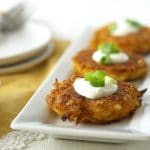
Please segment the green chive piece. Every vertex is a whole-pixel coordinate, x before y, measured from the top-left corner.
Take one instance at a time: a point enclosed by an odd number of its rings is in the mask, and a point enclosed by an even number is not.
[[[89,72],[85,74],[84,77],[86,81],[91,81],[93,77],[93,73],[91,72]]]
[[[105,84],[105,79],[106,73],[103,71],[96,71],[94,72],[90,72],[85,74],[84,77],[86,81],[89,81],[92,86],[97,87],[103,87]]]
[[[101,79],[92,79],[94,80],[90,80],[92,81],[90,82],[92,86],[97,87],[104,87],[105,83],[105,80]]]
[[[138,29],[140,29],[142,26],[140,23],[134,20],[128,19],[124,20],[130,25]]]
[[[111,63],[111,59],[109,54],[104,56],[103,56],[100,61],[101,64],[106,65],[110,64]]]
[[[110,33],[113,33],[117,28],[117,24],[115,23],[111,23],[108,25],[108,29]]]
[[[94,72],[93,75],[95,78],[104,78],[106,76],[106,72],[97,70],[97,71]]]
[[[115,44],[110,42],[106,42],[106,43],[101,44],[98,46],[98,50],[101,50],[103,53],[108,54],[115,53],[119,53],[120,51],[120,50]]]

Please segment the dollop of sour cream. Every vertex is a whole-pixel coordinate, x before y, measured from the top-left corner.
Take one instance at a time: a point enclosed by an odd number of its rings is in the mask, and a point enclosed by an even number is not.
[[[116,22],[117,26],[117,27],[111,34],[114,36],[118,36],[125,35],[130,33],[134,33],[138,31],[138,29],[134,27],[125,21],[123,20],[118,21]]]
[[[123,63],[128,61],[129,59],[128,55],[126,53],[120,52],[118,53],[114,53],[110,54],[111,63],[115,64],[116,63]],[[93,53],[92,58],[95,62],[99,63],[103,56],[107,55],[100,50],[97,50]]]
[[[83,78],[78,78],[74,81],[73,86],[75,91],[80,95],[85,96],[85,97],[90,99],[94,99],[105,96],[111,95],[117,91],[118,87],[117,82],[116,83],[112,83],[111,80],[113,79],[108,76],[105,76],[105,83],[104,87],[95,87],[91,85],[89,81],[87,81]]]

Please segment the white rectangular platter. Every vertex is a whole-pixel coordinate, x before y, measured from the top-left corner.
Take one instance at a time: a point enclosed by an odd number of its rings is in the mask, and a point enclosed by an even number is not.
[[[71,44],[71,45],[66,51],[59,61],[54,70],[50,74],[37,91],[32,97],[23,109],[13,121],[11,125],[12,129],[23,130],[28,130],[40,132],[48,134],[54,137],[61,138],[69,139],[86,140],[92,141],[111,142],[119,143],[120,142],[137,141],[146,140],[150,139],[150,135],[145,133],[141,125],[141,120],[144,117],[139,117],[138,113],[144,112],[145,105],[139,109],[135,117],[122,121],[118,123],[114,123],[109,125],[76,125],[73,123],[68,122],[64,122],[57,116],[53,112],[49,112],[45,101],[45,97],[49,92],[56,78],[59,80],[63,80],[68,78],[68,77],[72,72],[72,56],[74,56],[78,50],[86,47],[91,36],[93,32],[93,28],[87,28],[82,34],[76,41]]]

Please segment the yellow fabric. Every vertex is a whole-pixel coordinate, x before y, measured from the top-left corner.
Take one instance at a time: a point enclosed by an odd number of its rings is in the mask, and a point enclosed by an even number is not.
[[[68,44],[68,41],[54,41],[55,49],[53,53],[48,60],[47,60],[38,66],[29,70],[23,72],[6,75],[0,75],[0,137],[7,133],[7,132],[11,131],[10,126],[11,121],[12,121],[19,112],[27,102],[29,99],[37,89],[43,80],[53,67],[56,63],[58,59],[61,55]]]

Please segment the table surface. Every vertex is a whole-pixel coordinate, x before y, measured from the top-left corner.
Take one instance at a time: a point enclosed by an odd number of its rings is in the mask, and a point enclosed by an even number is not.
[[[48,135],[38,133],[29,131],[13,131],[7,134],[8,135],[0,139],[0,150],[44,150],[98,150],[96,149],[101,150],[149,150],[150,144],[150,142],[148,141],[124,143],[119,144],[109,143],[92,142],[86,141],[58,139],[52,137]]]
[[[138,142],[134,143],[118,144],[103,143],[93,142],[79,141],[65,140],[61,139],[47,138],[47,139],[40,141],[31,143],[27,149],[25,150],[51,150],[85,150],[118,150],[148,150],[150,146],[150,142]]]
[[[57,40],[58,41],[54,41],[55,48],[52,54],[46,61],[39,65],[35,67],[25,71],[11,74],[1,75],[0,76],[0,137],[4,136],[6,134],[10,131],[11,131],[10,126],[11,121],[12,121],[21,110],[43,81],[55,65],[69,43],[69,41]],[[8,93],[9,90],[9,95]]]

